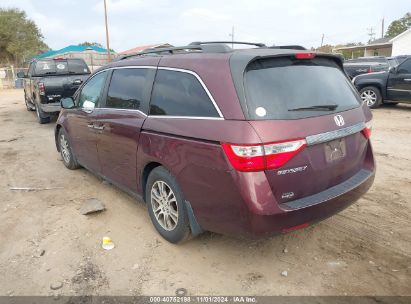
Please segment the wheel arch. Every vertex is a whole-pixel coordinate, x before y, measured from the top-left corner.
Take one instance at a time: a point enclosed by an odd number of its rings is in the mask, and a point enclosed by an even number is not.
[[[147,163],[142,171],[141,180],[143,199],[145,203],[147,203],[146,196],[146,187],[149,175],[156,168],[161,166],[163,167],[170,172],[168,168],[161,163],[157,161],[152,161],[148,163]],[[197,220],[190,202],[186,200],[183,202],[186,209],[187,214],[189,222],[191,232],[193,236],[196,236],[204,232],[203,228],[200,225]]]
[[[145,165],[141,175],[141,179],[142,195],[144,202],[146,202],[146,187],[148,179],[148,177],[152,171],[153,170],[158,167],[161,166],[162,166],[167,169],[164,165],[159,162],[155,161],[150,161],[152,162],[149,162]]]
[[[60,151],[60,147],[58,139],[58,135],[60,130],[62,127],[62,125],[60,124],[56,124],[54,133],[55,141],[56,148],[59,153]]]
[[[378,89],[379,89],[381,95],[383,100],[387,97],[386,96],[383,83],[382,83],[379,81],[366,81],[362,82],[356,83],[356,86],[359,93],[363,88],[368,87],[374,87]]]

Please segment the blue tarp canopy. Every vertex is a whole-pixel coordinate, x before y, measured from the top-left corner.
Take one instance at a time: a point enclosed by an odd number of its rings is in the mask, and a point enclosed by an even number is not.
[[[35,57],[36,58],[44,58],[54,56],[61,54],[64,54],[70,52],[85,52],[87,48],[90,48],[97,52],[103,53],[107,53],[107,49],[95,46],[85,46],[75,45],[71,45],[66,47],[59,50],[51,50],[43,53]]]

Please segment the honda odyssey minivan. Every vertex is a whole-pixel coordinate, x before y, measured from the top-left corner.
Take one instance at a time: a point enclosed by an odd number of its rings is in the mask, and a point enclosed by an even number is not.
[[[61,100],[64,110],[60,113],[55,130],[56,145],[66,167],[72,170],[82,166],[134,196],[145,201],[154,227],[168,241],[177,243],[206,230],[227,235],[253,238],[288,232],[309,226],[344,209],[367,192],[374,180],[375,164],[370,140],[371,130],[371,112],[362,101],[343,70],[342,60],[337,56],[306,51],[296,48],[270,48],[256,43],[256,48],[232,49],[223,43],[198,42],[184,47],[152,50],[124,57],[101,68],[92,74],[72,97]]]

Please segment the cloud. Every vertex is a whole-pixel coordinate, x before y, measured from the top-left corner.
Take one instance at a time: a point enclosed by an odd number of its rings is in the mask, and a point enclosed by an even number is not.
[[[193,18],[197,18],[209,20],[231,20],[231,17],[227,15],[219,13],[217,13],[209,9],[203,8],[192,8],[184,11],[181,15],[183,17]]]
[[[205,1],[193,0],[107,0],[110,37],[110,46],[118,52],[139,45],[166,42],[177,45],[202,40],[230,40],[231,27],[235,26],[235,39],[263,42],[267,44],[301,44],[307,47],[320,45],[322,33],[325,35],[324,43],[367,42],[367,28],[372,26],[376,32],[380,30],[380,20],[385,17],[386,28],[392,20],[402,17],[409,9],[409,0],[398,0],[395,5],[385,1],[361,0],[332,1],[328,0],[289,0],[285,1],[261,0],[209,0]],[[103,0],[1,0],[1,7],[18,7],[25,10],[28,16],[38,24],[48,45],[55,49],[85,41],[96,41],[105,45],[104,11]]]

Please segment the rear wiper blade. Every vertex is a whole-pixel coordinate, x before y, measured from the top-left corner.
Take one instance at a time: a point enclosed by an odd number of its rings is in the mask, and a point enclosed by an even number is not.
[[[312,110],[317,111],[315,110],[322,111],[331,111],[335,110],[338,106],[337,104],[328,104],[324,105],[315,105],[307,107],[302,107],[298,108],[288,109],[288,111],[308,111]]]

